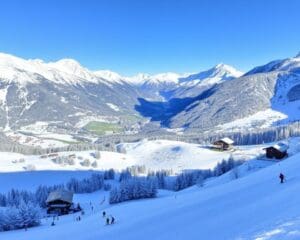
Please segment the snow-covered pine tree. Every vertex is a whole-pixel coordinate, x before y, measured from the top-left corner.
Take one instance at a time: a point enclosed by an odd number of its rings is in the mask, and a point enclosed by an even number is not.
[[[132,176],[129,170],[127,169],[128,170],[123,170],[120,174],[119,180],[121,183],[121,181],[130,179]]]
[[[96,160],[90,165],[94,168],[97,168],[98,166],[98,164]]]
[[[107,180],[113,180],[115,177],[115,173],[114,169],[111,169],[104,171],[104,179]]]
[[[5,207],[7,204],[7,200],[5,195],[4,194],[0,194],[0,207]]]
[[[37,226],[40,224],[41,216],[41,212],[40,208],[32,204],[31,202],[27,203],[26,203],[22,200],[20,203],[20,204],[17,209],[18,209],[17,214],[15,221],[15,228],[26,228],[30,227]]]

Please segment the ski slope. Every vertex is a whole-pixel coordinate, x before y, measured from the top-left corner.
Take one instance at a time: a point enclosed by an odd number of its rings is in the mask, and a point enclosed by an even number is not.
[[[61,218],[54,227],[50,227],[50,221],[44,220],[42,226],[30,229],[26,232],[23,230],[0,233],[0,238],[8,240],[17,239],[46,240],[56,238],[74,239],[78,240],[113,239],[125,240],[134,239],[180,239],[232,240],[253,239],[259,240],[268,239],[276,239],[281,240],[300,239],[299,222],[300,212],[299,204],[300,197],[298,193],[300,186],[300,154],[296,154],[286,160],[247,174],[238,179],[209,186],[199,187],[195,186],[180,192],[173,193],[161,192],[157,199],[134,201],[108,206],[106,202],[102,205],[98,204],[104,197],[105,193],[101,192],[76,196],[78,200],[82,200],[84,205],[88,201],[93,201],[97,207],[94,213],[88,210],[81,222],[75,222],[72,215]],[[114,226],[105,226],[100,213],[103,209],[116,218],[117,222]],[[278,173],[283,172],[287,177],[287,181],[283,184],[279,184]]]

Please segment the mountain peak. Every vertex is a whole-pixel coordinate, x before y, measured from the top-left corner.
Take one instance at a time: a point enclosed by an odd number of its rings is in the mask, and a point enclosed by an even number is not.
[[[119,82],[122,78],[122,76],[115,72],[108,70],[98,70],[93,72],[96,76],[104,79],[110,81],[115,82]]]
[[[80,63],[73,59],[71,59],[65,58],[67,59],[62,59],[55,62],[54,62],[48,64],[50,65],[57,68],[62,71],[72,74],[75,74],[75,76],[77,72],[83,68],[80,64]]]
[[[180,80],[181,83],[186,82],[193,82],[197,81],[198,82],[202,84],[200,85],[206,85],[215,84],[221,82],[225,80],[230,80],[241,76],[243,73],[237,70],[233,67],[225,64],[224,63],[220,63],[215,66],[205,71],[200,72],[181,79]]]
[[[240,77],[243,73],[240,71],[239,71],[233,67],[229,65],[222,63],[220,63],[218,64],[210,70],[213,70],[211,71],[216,70],[223,71],[223,73],[226,73],[231,75],[235,77]]]
[[[214,66],[216,67],[213,68],[223,68],[227,66],[229,66],[223,63],[220,63]]]

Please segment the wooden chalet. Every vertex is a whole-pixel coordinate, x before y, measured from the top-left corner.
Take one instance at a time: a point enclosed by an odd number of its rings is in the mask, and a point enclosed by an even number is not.
[[[287,156],[288,156],[287,151],[289,147],[287,144],[283,143],[279,143],[272,146],[263,149],[266,151],[266,157],[269,158],[281,159]]]
[[[59,215],[68,214],[70,210],[70,209],[73,205],[73,192],[68,191],[64,190],[60,190],[51,192],[50,193],[46,201],[47,207],[47,213],[54,213]]]
[[[226,137],[224,138],[223,138],[219,140],[214,142],[213,144],[213,148],[221,150],[229,150],[233,148],[233,143],[235,142],[231,139],[227,137]]]

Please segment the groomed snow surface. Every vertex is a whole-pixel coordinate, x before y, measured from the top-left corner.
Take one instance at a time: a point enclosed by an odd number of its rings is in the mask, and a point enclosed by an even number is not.
[[[127,167],[135,165],[145,165],[148,170],[171,170],[175,173],[179,172],[185,169],[204,169],[213,168],[216,164],[224,159],[228,159],[231,154],[235,160],[243,160],[252,159],[263,153],[262,146],[240,147],[236,147],[236,150],[232,152],[221,152],[212,150],[204,146],[197,144],[191,144],[182,142],[162,140],[150,141],[145,140],[137,143],[124,143],[117,147],[124,153],[106,152],[100,152],[100,159],[96,159],[93,155],[94,151],[76,152],[64,152],[58,153],[58,156],[51,156],[44,158],[40,156],[26,156],[14,153],[1,153],[0,172],[6,172],[25,171],[28,165],[33,165],[36,170],[101,170],[113,168],[117,170],[125,169]],[[74,165],[57,164],[52,161],[57,157],[67,157],[75,153]],[[84,159],[88,159],[90,163],[97,162],[97,167],[85,167],[80,164]]]
[[[86,213],[80,222],[75,221],[75,215],[63,216],[57,221],[55,226],[50,226],[51,220],[44,219],[41,226],[32,228],[27,231],[22,230],[0,233],[0,239],[11,240],[25,240],[72,239],[76,240],[115,239],[125,240],[138,239],[152,240],[157,239],[180,239],[231,240],[241,240],[250,239],[261,240],[274,239],[283,240],[300,239],[300,210],[299,206],[300,198],[298,192],[300,188],[300,154],[298,153],[278,163],[262,160],[251,160],[240,166],[236,172],[229,172],[217,178],[207,180],[202,187],[196,186],[177,192],[160,191],[157,199],[132,201],[114,205],[108,205],[108,199],[107,192],[100,191],[90,194],[75,195],[75,202],[79,202],[85,207]],[[104,220],[100,214],[103,210],[116,218],[116,225],[105,226]],[[278,177],[280,171],[284,173],[287,179],[284,184],[280,184]],[[299,148],[298,139],[292,143],[292,154]],[[96,207],[93,213],[89,206],[90,201]],[[259,147],[249,147],[248,151],[253,151]],[[127,151],[129,152],[139,147],[131,145],[132,149]],[[19,180],[17,176],[15,179],[16,185]],[[152,141],[145,144],[154,144]],[[234,177],[237,171],[238,178]]]

